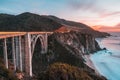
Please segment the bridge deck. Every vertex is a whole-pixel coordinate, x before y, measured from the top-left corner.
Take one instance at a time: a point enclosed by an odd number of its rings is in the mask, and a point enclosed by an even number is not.
[[[5,38],[7,38],[17,36],[21,36],[27,34],[27,33],[32,34],[43,34],[47,33],[48,34],[52,34],[54,32],[0,32],[0,39]]]

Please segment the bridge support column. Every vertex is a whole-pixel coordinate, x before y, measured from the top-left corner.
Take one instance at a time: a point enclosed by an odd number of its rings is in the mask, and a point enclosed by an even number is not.
[[[22,57],[21,46],[21,36],[19,36],[19,55],[20,61],[19,59],[20,63],[19,61],[20,71],[23,71],[22,61]]]
[[[43,54],[47,53],[48,49],[48,37],[47,33],[45,34],[44,34],[42,38],[43,38],[43,42],[41,52]]]
[[[14,44],[15,40],[14,42],[14,37],[12,37],[12,56],[14,65],[14,69],[16,72],[16,63],[15,50],[15,42]]]
[[[16,58],[16,68],[20,70],[19,63],[19,41],[18,37],[19,36],[15,37],[15,52],[16,56],[15,54]]]
[[[32,56],[31,51],[31,35],[28,33],[27,32],[25,39],[26,43],[25,41],[25,69],[26,73],[28,76],[32,76],[32,58],[31,54]]]
[[[45,46],[44,51],[46,54],[48,50],[48,36],[46,32],[45,36],[45,40],[44,38],[45,42]]]
[[[4,46],[3,44],[4,50],[4,60],[6,68],[8,69],[8,60],[7,49],[6,38],[4,40]]]
[[[16,56],[15,54],[16,60],[15,65],[16,63],[16,68],[17,68],[21,71],[23,71],[22,61],[22,57],[21,46],[21,36],[16,36],[15,39],[15,52]]]

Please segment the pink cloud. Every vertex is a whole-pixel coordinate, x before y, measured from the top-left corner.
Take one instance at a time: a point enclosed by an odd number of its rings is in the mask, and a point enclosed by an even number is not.
[[[115,27],[119,27],[120,29],[120,23],[115,26]]]
[[[117,12],[110,12],[104,13],[99,16],[102,18],[112,16],[116,15],[120,15],[120,11],[115,11]]]

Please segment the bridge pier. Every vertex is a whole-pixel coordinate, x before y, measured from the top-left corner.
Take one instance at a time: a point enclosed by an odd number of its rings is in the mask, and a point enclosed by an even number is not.
[[[14,59],[15,59],[14,65],[15,64],[15,67],[21,71],[23,71],[23,66],[22,66],[21,36],[16,36],[16,37],[14,37],[15,38],[15,47],[13,46],[13,49],[15,49],[15,58]],[[13,57],[14,57],[14,52],[13,52]],[[13,42],[14,43],[14,42]],[[14,50],[13,50],[14,51]]]
[[[15,51],[16,63],[16,68],[19,69],[19,50],[18,47],[19,49],[18,42],[18,37],[15,37]]]
[[[26,72],[25,71],[25,49],[26,51],[25,46],[25,36],[22,36],[21,39],[21,51],[22,55],[21,53],[22,58],[21,56],[22,62],[21,60],[22,64],[22,71]]]
[[[23,71],[22,62],[22,58],[21,45],[21,36],[17,37],[19,38],[19,55],[20,61],[19,59],[20,63],[19,61],[20,71]]]
[[[41,43],[42,48],[41,49],[41,54],[43,54],[47,53],[48,45],[48,39],[47,41],[48,37],[48,34],[46,32],[44,35],[43,33],[40,37],[38,34],[38,37],[36,40],[37,41],[38,38],[41,39],[40,41]],[[32,48],[36,48],[35,47],[36,41],[33,45],[35,46]],[[32,55],[34,51],[34,49],[32,51]]]
[[[47,53],[48,49],[48,34],[46,32],[45,37],[44,41],[45,39],[45,53]]]
[[[47,41],[48,35],[46,34],[45,33],[43,37],[42,37],[44,41],[42,47],[41,53],[43,54],[47,53],[48,45],[48,39]]]
[[[16,63],[15,50],[15,44],[14,37],[12,37],[12,56],[14,65],[14,69],[16,72]]]
[[[4,60],[5,66],[8,70],[8,60],[7,49],[6,38],[4,38],[3,47],[4,51],[3,49],[4,53]]]
[[[32,76],[32,57],[31,54],[32,56],[31,51],[31,36],[28,32],[25,36],[25,71],[28,76]]]

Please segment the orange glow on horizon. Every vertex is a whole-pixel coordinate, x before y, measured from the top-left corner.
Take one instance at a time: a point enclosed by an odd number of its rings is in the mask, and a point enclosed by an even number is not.
[[[92,28],[92,29],[104,32],[120,32],[120,28],[114,27],[105,27],[99,26],[95,26],[93,27]]]
[[[93,26],[95,27],[91,27],[92,29],[96,30],[100,31],[98,30],[102,27],[98,26]]]

